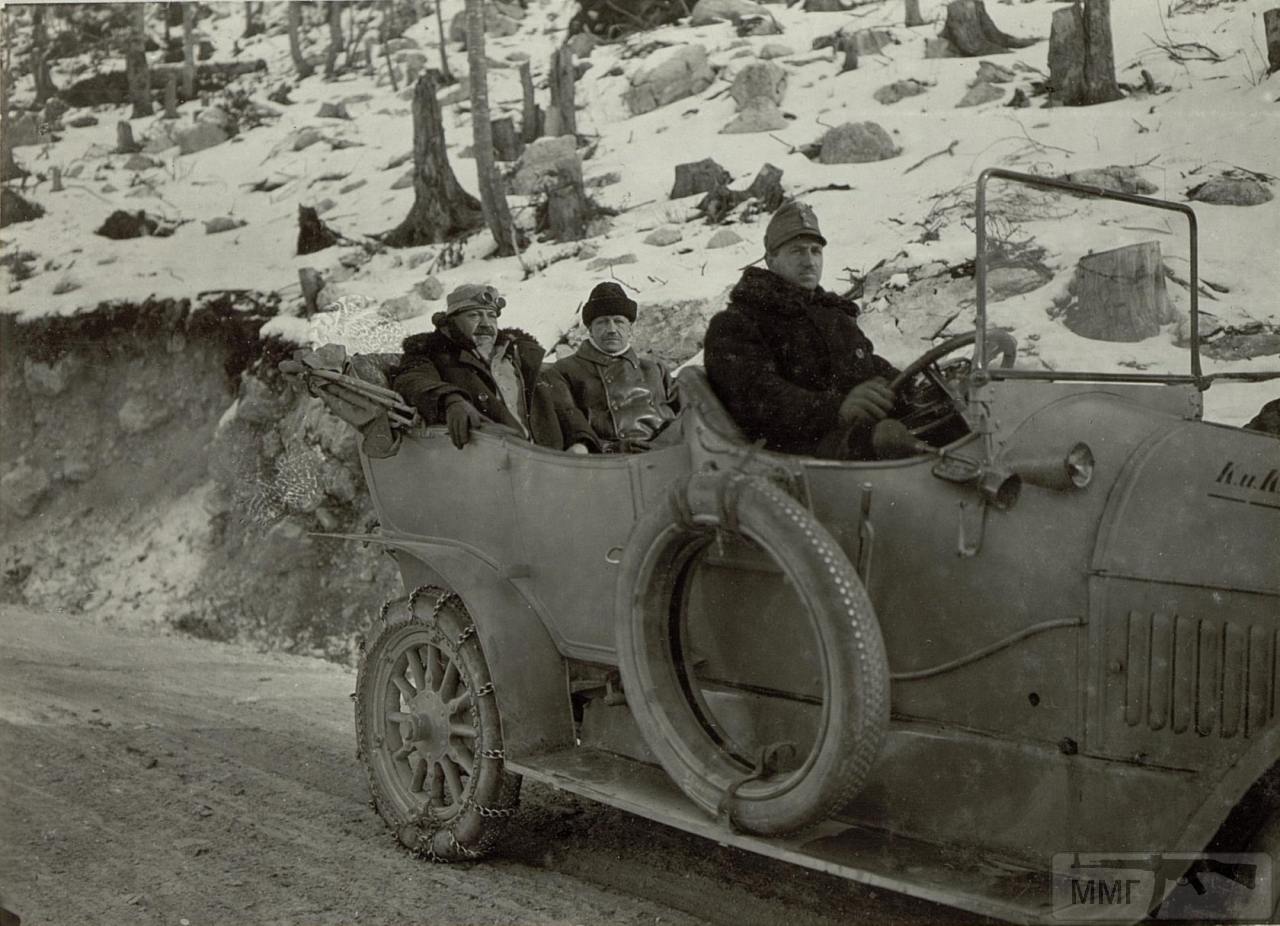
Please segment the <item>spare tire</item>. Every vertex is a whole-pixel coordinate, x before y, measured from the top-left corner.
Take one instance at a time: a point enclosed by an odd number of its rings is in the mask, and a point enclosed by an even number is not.
[[[882,636],[866,591],[839,545],[809,511],[777,485],[762,476],[705,472],[680,479],[665,499],[646,512],[634,527],[621,559],[616,601],[618,660],[626,700],[646,742],[667,773],[692,801],[714,816],[724,814],[735,829],[759,835],[778,835],[799,830],[828,818],[862,787],[881,746],[889,715],[889,671]],[[821,705],[813,745],[791,770],[781,772],[748,764],[712,735],[691,691],[679,646],[682,577],[719,530],[755,543],[779,567],[803,607],[803,618],[814,637]]]

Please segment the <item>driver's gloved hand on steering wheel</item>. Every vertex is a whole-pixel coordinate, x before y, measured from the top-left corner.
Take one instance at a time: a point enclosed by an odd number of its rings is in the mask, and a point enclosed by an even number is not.
[[[450,436],[455,447],[460,449],[468,442],[472,428],[477,426],[486,420],[482,414],[471,403],[461,396],[455,394],[450,397],[446,406],[446,422]]]
[[[876,377],[861,383],[850,390],[840,407],[838,413],[840,420],[847,425],[861,422],[874,423],[886,418],[893,409],[896,399],[894,392],[882,378]]]

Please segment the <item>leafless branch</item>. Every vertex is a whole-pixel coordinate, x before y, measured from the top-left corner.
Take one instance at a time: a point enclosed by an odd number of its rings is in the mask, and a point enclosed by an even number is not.
[[[958,140],[953,140],[948,146],[926,156],[903,171],[904,175],[913,171],[932,159],[945,154],[950,156],[954,156],[954,150],[958,144]]]

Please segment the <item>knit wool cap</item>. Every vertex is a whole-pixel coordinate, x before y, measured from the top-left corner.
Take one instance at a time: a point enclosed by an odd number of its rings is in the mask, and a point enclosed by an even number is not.
[[[795,238],[806,235],[815,237],[825,248],[827,241],[820,231],[816,215],[811,207],[793,200],[787,202],[778,209],[767,226],[765,236],[765,251],[773,251]]]
[[[450,317],[458,313],[472,308],[493,309],[500,315],[507,302],[492,285],[484,284],[462,284],[449,293],[446,299],[446,310],[432,314],[433,324],[437,327],[443,327]]]
[[[601,282],[593,288],[582,310],[583,322],[588,328],[596,318],[608,316],[624,316],[633,324],[637,316],[637,303],[629,297],[617,282]]]

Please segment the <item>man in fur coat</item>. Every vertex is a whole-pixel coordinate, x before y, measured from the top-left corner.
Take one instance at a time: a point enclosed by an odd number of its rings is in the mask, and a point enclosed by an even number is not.
[[[454,289],[447,297],[446,310],[432,317],[437,330],[405,338],[401,361],[391,375],[391,385],[418,410],[426,424],[446,424],[455,447],[464,447],[474,427],[486,421],[503,425],[542,446],[586,452],[589,434],[566,435],[561,427],[554,388],[540,377],[544,351],[532,336],[515,328],[498,329],[497,321],[506,300],[490,285],[465,284]]]
[[[655,360],[640,356],[631,345],[631,331],[637,315],[637,305],[616,282],[603,282],[594,287],[581,312],[589,336],[571,356],[562,359],[546,369],[545,376],[571,397],[570,418],[561,424],[572,433],[592,432],[602,452],[635,452],[651,448],[653,440],[676,418],[678,403],[668,371]]]
[[[872,459],[871,434],[874,425],[891,413],[896,400],[887,383],[898,371],[874,353],[873,346],[856,324],[857,305],[820,288],[825,241],[812,208],[792,201],[783,205],[769,222],[765,235],[765,269],[749,266],[731,292],[727,308],[711,318],[704,344],[704,362],[708,378],[725,407],[751,440],[764,439],[767,449],[834,459]]]

